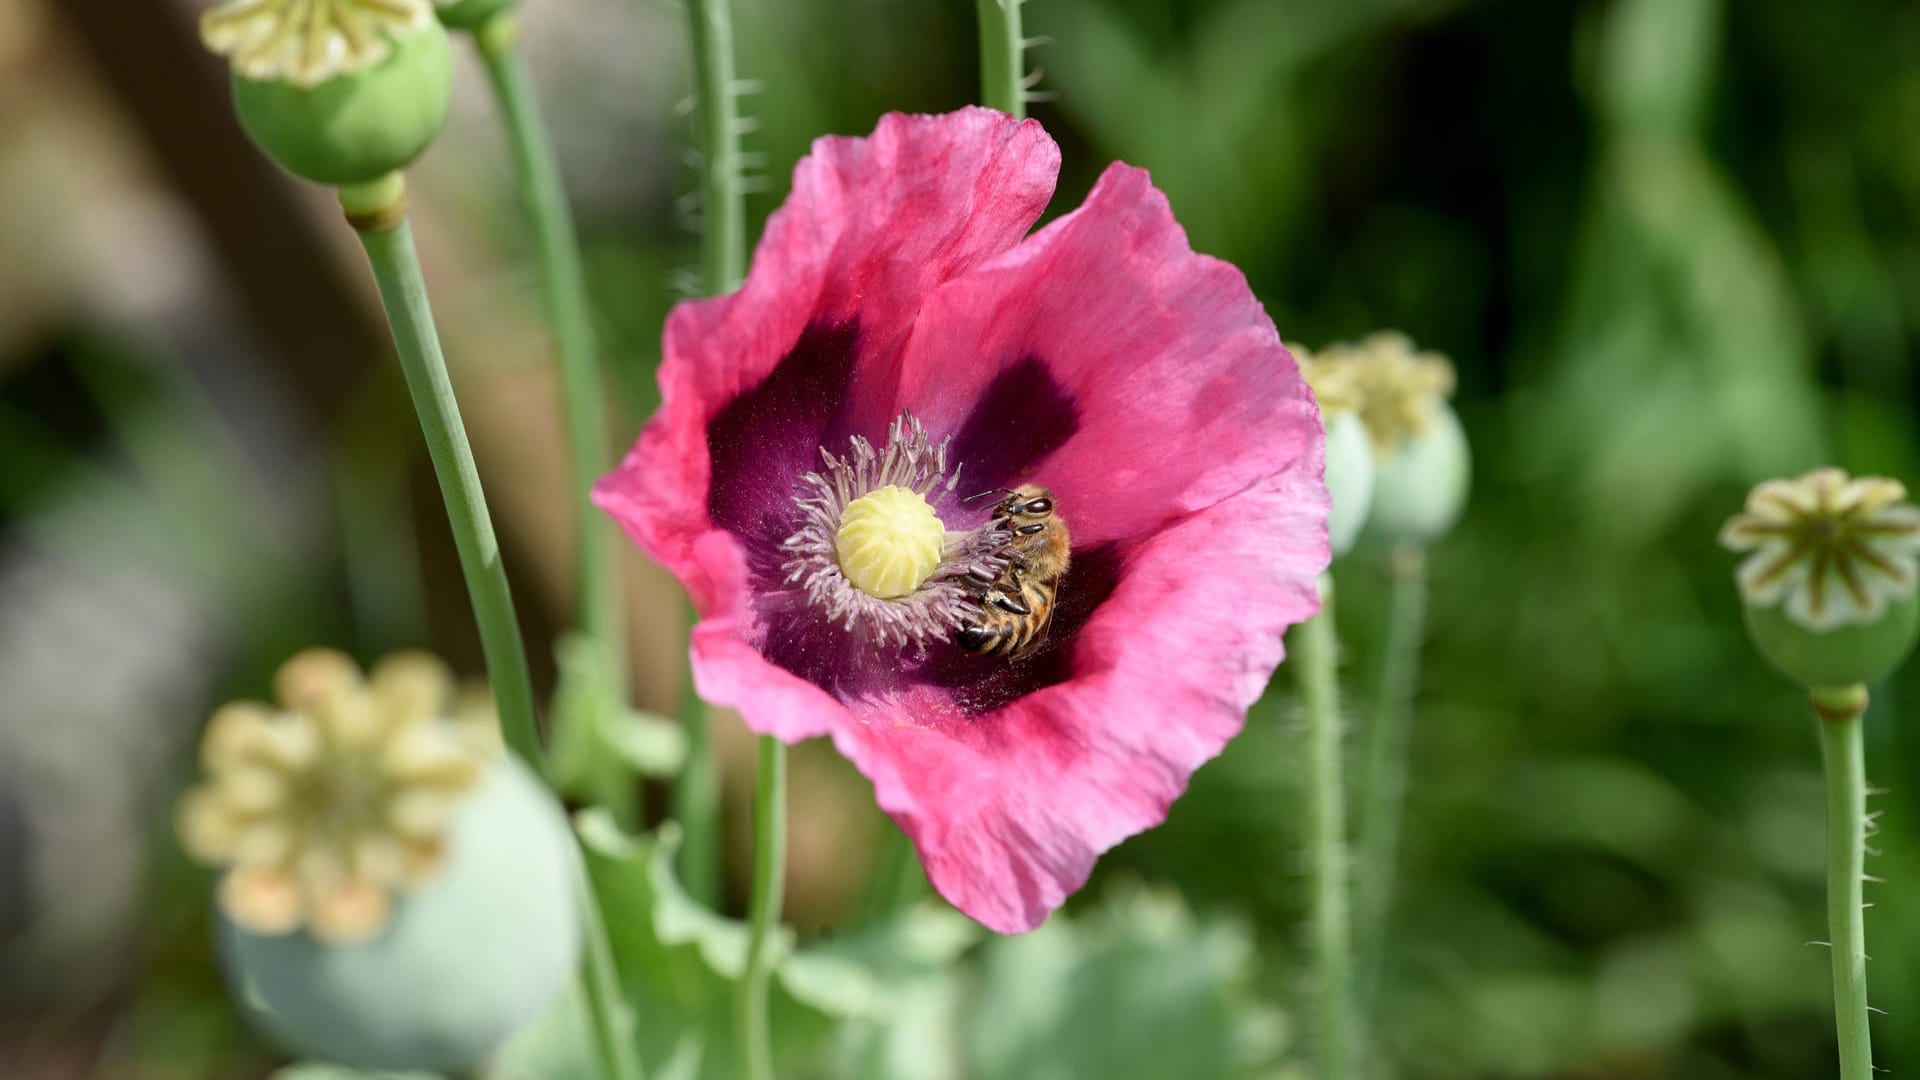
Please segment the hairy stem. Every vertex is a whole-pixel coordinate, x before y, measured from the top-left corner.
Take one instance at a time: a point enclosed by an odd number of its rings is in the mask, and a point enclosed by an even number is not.
[[[1023,85],[1022,56],[1024,47],[1021,25],[1020,0],[977,0],[982,103],[1021,119],[1026,117],[1026,93]]]
[[[620,587],[613,565],[613,527],[591,502],[591,488],[609,465],[601,376],[580,251],[558,164],[519,44],[515,16],[502,12],[473,36],[504,121],[525,208],[535,239],[547,313],[555,338],[571,461],[576,550],[575,613],[581,633],[601,655],[594,669],[602,675],[593,689],[611,699],[592,715],[610,715],[625,705],[626,671]],[[638,822],[637,787],[622,770],[611,770],[593,794],[629,829]]]
[[[1311,899],[1312,959],[1317,1010],[1317,1050],[1321,1080],[1351,1080],[1355,1075],[1347,853],[1336,654],[1337,646],[1331,578],[1321,577],[1322,611],[1298,628],[1296,659],[1304,704],[1308,752],[1306,756]]]
[[[753,891],[749,907],[750,939],[738,1005],[738,1031],[743,1075],[750,1080],[772,1080],[768,995],[773,956],[772,950],[782,904],[786,853],[786,746],[773,736],[759,736],[757,777],[754,804],[754,844]]]
[[[1872,1072],[1867,990],[1863,893],[1866,815],[1866,792],[1862,724],[1868,696],[1864,685],[1832,690],[1815,690],[1812,703],[1820,720],[1827,793],[1827,884],[1832,968],[1841,1080],[1869,1080]]]
[[[1361,960],[1360,1013],[1369,1015],[1383,966],[1395,886],[1397,858],[1407,774],[1407,754],[1425,625],[1427,590],[1425,551],[1415,544],[1397,547],[1391,558],[1392,586],[1388,626],[1383,643],[1371,716],[1363,734],[1358,865],[1356,877],[1357,939]]]
[[[701,283],[707,296],[737,290],[745,274],[746,234],[741,137],[730,0],[687,0],[702,162]],[[682,824],[686,839],[681,856],[682,870],[690,894],[708,904],[718,904],[720,887],[719,781],[711,751],[709,711],[689,682],[682,714],[687,736],[687,757],[673,793],[674,815]]]
[[[736,290],[744,276],[746,235],[740,137],[741,133],[729,0],[686,0],[692,41],[703,164],[702,191],[702,281],[706,293],[715,295]]]
[[[527,660],[497,541],[437,335],[421,271],[404,213],[372,218],[377,227],[358,230],[386,310],[396,349],[442,493],[477,623],[504,739],[508,746],[538,772],[544,771]]]

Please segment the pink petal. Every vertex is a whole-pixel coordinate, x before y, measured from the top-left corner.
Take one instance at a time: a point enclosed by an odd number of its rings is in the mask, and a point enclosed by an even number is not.
[[[1160,823],[1198,765],[1216,756],[1241,725],[1283,655],[1281,633],[1319,609],[1315,580],[1328,562],[1321,458],[1317,446],[1256,486],[1169,527],[1130,552],[1117,588],[1070,643],[1074,679],[1034,692],[993,713],[968,718],[942,693],[922,686],[897,699],[856,708],[859,720],[834,726],[835,743],[875,784],[876,798],[915,842],[934,886],[956,907],[997,932],[1029,931],[1085,882],[1098,855],[1136,832]]]
[[[1165,199],[1142,170],[1116,163],[1106,171],[1082,207],[1056,221],[1012,251],[941,287],[923,311],[904,354],[899,399],[935,432],[956,431],[953,457],[966,463],[961,486],[975,490],[1033,480],[1053,487],[1078,544],[1096,544],[1142,533],[1238,492],[1321,440],[1317,408],[1301,390],[1297,367],[1237,268],[1191,250]],[[1052,427],[1065,437],[1010,465],[1010,474],[975,468],[976,444],[1042,436]]]
[[[698,572],[690,548],[712,525],[707,506],[715,462],[709,450],[708,427],[728,406],[757,405],[763,444],[746,448],[743,477],[729,487],[739,498],[782,498],[791,493],[792,467],[812,468],[822,434],[830,424],[878,436],[889,419],[900,346],[923,300],[938,284],[1013,246],[1030,227],[1051,197],[1059,150],[1039,126],[991,110],[972,108],[941,116],[886,115],[870,138],[824,137],[796,168],[792,195],[769,220],[747,280],[736,295],[677,305],[668,320],[660,375],[663,404],[623,463],[596,487],[596,501],[618,519],[648,553],[688,581]],[[833,368],[838,385],[816,369],[765,402],[752,400],[813,327],[826,354],[813,368]],[[850,396],[871,402],[864,410],[844,400]]]

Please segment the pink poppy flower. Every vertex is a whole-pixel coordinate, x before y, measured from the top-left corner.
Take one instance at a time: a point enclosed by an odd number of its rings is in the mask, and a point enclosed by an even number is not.
[[[935,888],[963,912],[1001,933],[1031,930],[1086,880],[1099,853],[1161,821],[1193,771],[1224,748],[1282,657],[1282,631],[1317,611],[1316,577],[1328,564],[1322,421],[1292,358],[1236,268],[1194,252],[1144,171],[1115,163],[1079,208],[1028,237],[1054,189],[1060,150],[1036,123],[973,107],[943,116],[886,115],[869,138],[823,137],[796,169],[791,197],[769,221],[743,288],[734,295],[677,306],[666,323],[661,407],[621,466],[597,485],[596,500],[689,589],[701,617],[690,642],[696,687],[706,700],[738,709],[749,727],[790,742],[826,734],[873,781],[877,800],[914,842]],[[1072,558],[1037,652],[1014,661],[961,648],[959,629],[984,618],[982,580],[1005,580],[1015,536],[982,491],[1044,484],[1072,536]],[[898,499],[875,512],[911,533],[907,546],[847,555],[846,506],[888,484]]]

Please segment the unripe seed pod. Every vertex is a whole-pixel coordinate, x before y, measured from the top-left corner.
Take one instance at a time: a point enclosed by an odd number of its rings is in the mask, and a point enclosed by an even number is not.
[[[1875,682],[1892,673],[1912,651],[1920,632],[1920,596],[1910,595],[1890,602],[1877,621],[1817,632],[1801,625],[1778,606],[1744,605],[1744,619],[1755,648],[1776,668],[1799,685],[1810,688],[1835,688]]]
[[[309,88],[281,79],[262,79],[234,73],[233,89],[236,108],[244,128],[259,147],[289,172],[312,181],[335,185],[367,183],[407,166],[429,146],[444,125],[450,107],[452,88],[451,50],[445,29],[431,22],[420,29],[391,37],[392,53],[373,67],[337,75]]]
[[[1376,455],[1372,506],[1367,518],[1365,536],[1390,544],[1409,542],[1427,544],[1442,538],[1452,529],[1464,508],[1470,484],[1470,455],[1464,430],[1452,408],[1443,401],[1435,401],[1429,426]]]
[[[483,1062],[512,1032],[546,1006],[574,970],[580,947],[575,859],[568,822],[543,786],[518,759],[501,757],[454,813],[444,865],[429,884],[396,897],[389,924],[379,936],[360,944],[325,944],[303,930],[277,935],[256,934],[221,917],[219,931],[222,958],[236,995],[263,1033],[290,1051],[368,1069],[466,1071]]]
[[[1846,688],[1890,675],[1912,650],[1920,630],[1920,509],[1905,501],[1905,488],[1897,481],[1880,477],[1851,477],[1837,468],[1820,468],[1793,479],[1768,480],[1751,489],[1743,512],[1729,520],[1720,534],[1724,547],[1749,553],[1734,575],[1745,606],[1745,623],[1758,650],[1783,673],[1810,690]]]
[[[1337,557],[1351,550],[1369,516],[1375,479],[1374,452],[1363,422],[1352,412],[1330,414],[1326,420],[1326,458],[1325,481],[1332,503],[1327,522],[1331,552]]]

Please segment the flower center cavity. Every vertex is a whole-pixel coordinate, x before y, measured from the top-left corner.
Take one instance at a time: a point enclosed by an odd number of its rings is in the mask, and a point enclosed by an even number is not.
[[[845,629],[879,646],[925,648],[929,641],[949,640],[955,628],[980,614],[976,600],[961,581],[970,574],[991,581],[1005,568],[1009,537],[1006,528],[990,523],[971,532],[949,532],[937,508],[951,503],[960,469],[948,469],[946,439],[936,445],[913,415],[904,412],[890,427],[884,450],[877,450],[863,437],[854,437],[843,457],[822,446],[823,468],[800,479],[794,497],[795,531],[783,542],[785,581],[805,593],[807,601]]]

